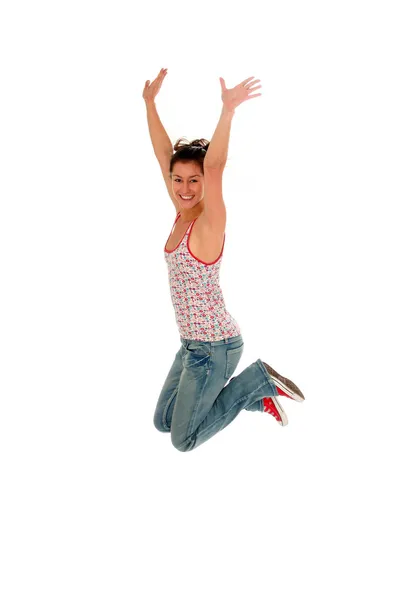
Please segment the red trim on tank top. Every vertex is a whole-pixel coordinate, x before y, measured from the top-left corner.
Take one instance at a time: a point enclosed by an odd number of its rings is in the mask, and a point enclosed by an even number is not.
[[[189,227],[190,231],[188,235],[187,241],[186,244],[188,250],[192,257],[199,262],[205,265],[212,265],[216,263],[221,257],[223,252],[225,240],[225,232],[224,235],[224,239],[222,248],[220,254],[216,260],[212,262],[208,263],[203,261],[195,256],[191,251],[189,247],[189,240],[192,230],[194,223],[197,219],[198,218],[196,218]]]
[[[224,235],[224,239],[222,248],[220,254],[215,261],[208,263],[203,261],[194,255],[191,251],[189,247],[189,241],[190,235],[192,231],[193,226],[198,217],[194,219],[187,229],[184,235],[176,247],[172,250],[167,250],[166,247],[170,238],[175,225],[178,219],[181,215],[179,211],[173,225],[169,236],[165,244],[164,249],[165,252],[170,253],[174,252],[181,244],[189,230],[190,229],[187,240],[186,246],[191,256],[196,260],[202,264],[209,266],[215,264],[221,257],[223,253],[225,241],[225,232]]]
[[[170,253],[174,252],[180,245],[182,242],[188,230],[190,226],[190,224],[184,235],[176,247],[172,250],[167,250],[166,247],[170,238],[175,225],[178,219],[181,215],[179,212],[178,214],[171,229],[171,231],[165,244],[164,249],[165,252]]]

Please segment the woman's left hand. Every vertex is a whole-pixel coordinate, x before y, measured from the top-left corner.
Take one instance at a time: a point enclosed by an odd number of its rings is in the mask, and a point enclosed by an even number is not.
[[[227,89],[225,83],[224,79],[220,77],[220,81],[222,90],[222,99],[224,107],[229,111],[233,110],[243,102],[261,95],[261,93],[255,94],[250,96],[249,94],[262,87],[261,85],[254,88],[252,86],[261,80],[258,79],[249,83],[254,77],[250,77],[231,89]]]

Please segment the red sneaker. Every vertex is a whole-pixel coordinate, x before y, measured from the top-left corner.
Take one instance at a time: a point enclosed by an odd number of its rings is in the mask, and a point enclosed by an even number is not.
[[[263,399],[264,411],[274,416],[281,426],[284,426],[288,424],[288,420],[286,415],[284,411],[277,398],[278,397],[264,397]]]
[[[299,402],[301,402],[305,400],[303,393],[300,390],[292,381],[282,376],[274,370],[274,369],[264,362],[263,363],[267,370],[277,389],[279,395],[288,397]]]

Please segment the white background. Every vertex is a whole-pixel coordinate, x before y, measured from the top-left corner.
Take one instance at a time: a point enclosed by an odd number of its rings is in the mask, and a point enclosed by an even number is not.
[[[0,544],[2,571],[0,589],[2,600],[174,599],[308,599],[399,598],[398,564],[399,348],[398,292],[399,116],[399,25],[394,2],[221,2],[146,4],[139,9],[131,2],[3,2],[0,14],[1,144],[0,278],[1,283]],[[283,429],[267,414],[243,411],[228,427],[192,452],[180,453],[152,424],[157,399],[180,342],[170,297],[163,249],[176,215],[150,142],[142,93],[146,79],[153,80],[163,66],[169,68],[156,105],[173,144],[180,136],[211,139],[221,111],[220,76],[230,89],[251,75],[261,80],[263,95],[236,108],[223,183],[228,225],[220,283],[228,309],[241,326],[245,349],[235,375],[259,357],[299,385],[307,399],[301,404],[282,399],[290,424]]]

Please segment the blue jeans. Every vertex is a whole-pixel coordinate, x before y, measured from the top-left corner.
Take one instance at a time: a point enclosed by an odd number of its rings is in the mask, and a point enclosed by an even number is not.
[[[277,390],[260,358],[247,367],[237,376],[231,378],[240,360],[244,347],[242,335],[217,341],[197,341],[181,338],[181,346],[176,355],[160,394],[154,416],[154,425],[160,432],[171,432],[171,440],[174,447],[183,452],[193,450],[230,424],[242,410],[263,411],[263,397],[278,396]]]

